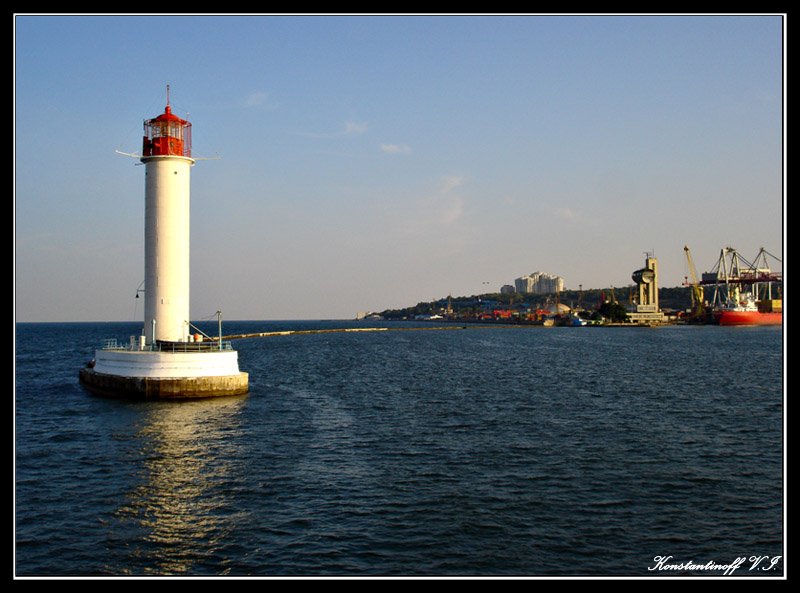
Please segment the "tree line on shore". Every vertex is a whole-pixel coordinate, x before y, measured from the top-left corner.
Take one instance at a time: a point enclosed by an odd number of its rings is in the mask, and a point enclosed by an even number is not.
[[[414,318],[418,316],[441,315],[448,311],[457,316],[475,315],[486,310],[500,310],[533,311],[543,309],[551,309],[558,303],[577,311],[597,311],[602,308],[607,310],[612,306],[622,307],[634,304],[636,296],[636,287],[629,287],[581,290],[566,290],[559,293],[487,293],[479,295],[440,298],[418,303],[414,306],[398,309],[388,309],[380,313],[383,318],[388,319]],[[659,288],[659,306],[663,311],[684,311],[692,307],[691,293],[685,286],[672,288]]]

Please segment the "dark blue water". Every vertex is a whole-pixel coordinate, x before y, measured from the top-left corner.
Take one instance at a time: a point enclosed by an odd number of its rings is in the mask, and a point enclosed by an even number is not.
[[[236,340],[241,369],[250,373],[250,393],[246,396],[187,402],[130,402],[91,397],[78,384],[77,373],[104,338],[128,339],[141,324],[16,324],[15,425],[15,570],[17,575],[487,576],[624,576],[723,575],[723,569],[679,570],[677,563],[729,565],[744,557],[733,576],[780,576],[784,553],[783,446],[783,335],[780,328],[665,327],[661,328],[477,328],[464,330],[313,334]],[[227,322],[224,334],[342,326],[335,323]],[[655,557],[671,557],[659,569]]]

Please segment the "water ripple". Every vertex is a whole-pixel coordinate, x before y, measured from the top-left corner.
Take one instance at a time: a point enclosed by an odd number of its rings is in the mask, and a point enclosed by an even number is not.
[[[717,328],[669,328],[646,332],[548,328],[433,332],[391,332],[307,335],[240,341],[240,362],[252,379],[248,396],[188,403],[122,402],[88,397],[74,382],[86,352],[66,353],[53,370],[50,337],[69,331],[71,344],[103,334],[108,326],[73,324],[56,328],[24,325],[18,332],[16,411],[16,572],[21,575],[391,575],[653,576],[648,570],[657,554],[690,560],[730,561],[741,555],[780,556],[783,548],[782,335],[774,331],[740,332]],[[758,383],[731,379],[731,368],[741,369],[759,360]],[[269,331],[271,324],[250,322],[230,332]],[[723,352],[730,365],[715,364]],[[782,561],[768,576],[782,574]]]

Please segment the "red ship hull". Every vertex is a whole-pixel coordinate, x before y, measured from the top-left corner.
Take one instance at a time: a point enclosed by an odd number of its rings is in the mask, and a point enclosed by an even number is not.
[[[782,325],[782,312],[739,311],[735,310],[714,311],[714,316],[718,324],[723,325]]]

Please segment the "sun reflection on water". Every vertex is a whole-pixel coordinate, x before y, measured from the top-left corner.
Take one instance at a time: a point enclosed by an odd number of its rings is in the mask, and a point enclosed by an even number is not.
[[[130,572],[150,574],[184,574],[196,571],[213,556],[220,563],[220,550],[234,526],[242,521],[242,511],[235,508],[231,494],[235,492],[240,470],[239,461],[242,457],[236,450],[241,423],[241,414],[247,395],[182,402],[162,402],[150,404],[133,435],[140,473],[135,477],[138,485],[128,493],[116,514],[128,539],[125,546],[130,556]],[[210,569],[216,574],[224,573],[225,568],[218,565]]]

